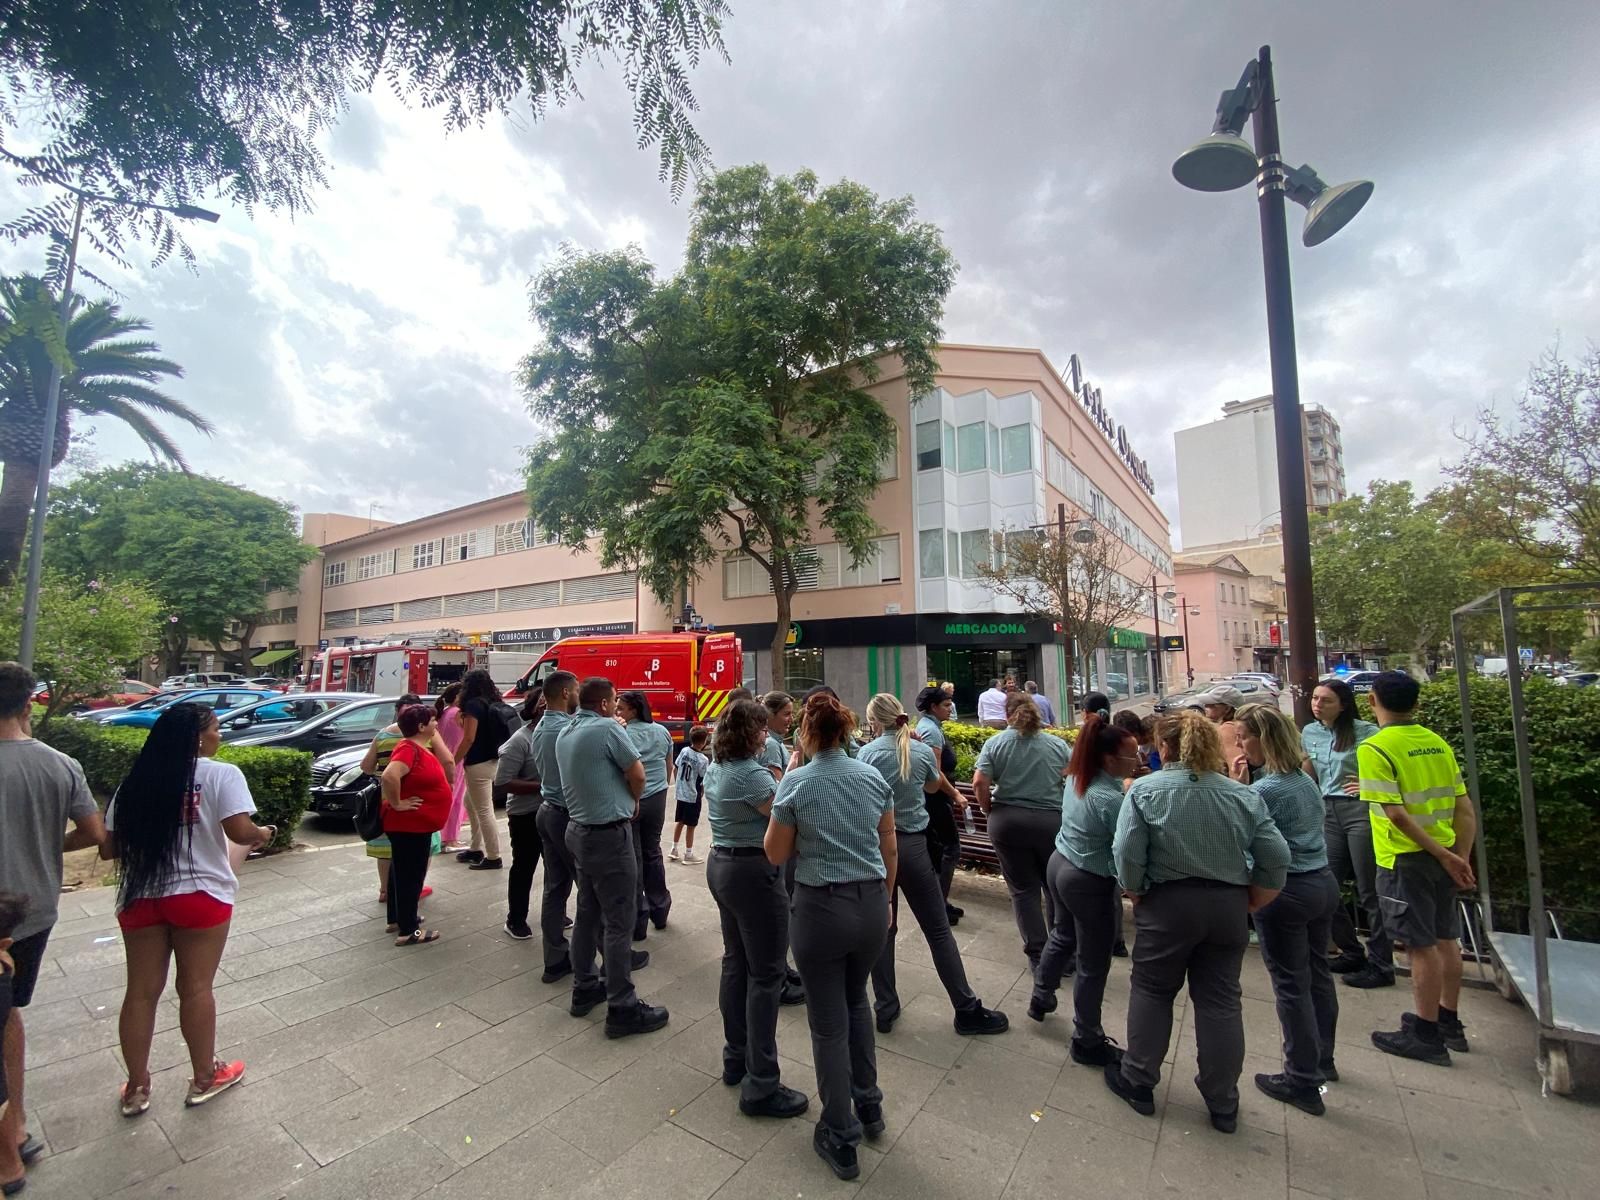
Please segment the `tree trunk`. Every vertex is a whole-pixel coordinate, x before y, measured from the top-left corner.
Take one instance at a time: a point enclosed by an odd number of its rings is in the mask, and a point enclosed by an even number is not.
[[[792,596],[778,579],[774,579],[774,593],[776,605],[776,621],[771,650],[771,689],[784,691],[786,684],[785,656],[791,624],[792,608]],[[784,575],[781,565],[777,572]]]
[[[164,670],[167,676],[180,674],[182,666],[182,655],[187,643],[187,636],[163,635],[163,648]]]
[[[1073,638],[1068,633],[1064,650],[1064,666],[1065,676],[1063,680],[1063,686],[1066,704],[1066,711],[1060,715],[1060,721],[1063,727],[1071,728],[1074,723],[1074,716],[1076,704],[1073,682],[1075,663]]]
[[[3,479],[0,483],[0,586],[8,585],[17,577],[21,564],[38,478],[37,461],[5,461]]]

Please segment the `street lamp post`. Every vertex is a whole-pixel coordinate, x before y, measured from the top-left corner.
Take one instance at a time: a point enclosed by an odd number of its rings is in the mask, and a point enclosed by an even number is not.
[[[1154,671],[1153,691],[1158,698],[1161,694],[1164,656],[1161,645],[1159,608],[1160,598],[1157,592],[1157,575],[1152,573],[1150,585],[1152,596],[1152,616],[1154,625],[1155,653],[1153,661]]]
[[[42,570],[42,539],[55,447],[56,425],[59,411],[62,376],[60,364],[53,361],[47,389],[35,499],[30,527],[22,620],[17,658],[23,667],[32,668],[35,656]],[[76,196],[75,214],[68,249],[58,316],[62,337],[66,338],[69,321],[79,239],[86,202],[163,211],[182,218],[217,222],[221,214],[187,204],[171,206],[93,194],[62,184]]]
[[[1187,685],[1192,686],[1194,681],[1194,673],[1192,665],[1192,653],[1188,626],[1189,608],[1186,596],[1170,589],[1163,595],[1168,601],[1176,600],[1182,613],[1182,622]]]
[[[1259,203],[1289,627],[1291,645],[1315,648],[1315,628],[1301,418],[1284,197],[1308,208],[1302,239],[1306,246],[1316,246],[1342,229],[1369,199],[1374,185],[1363,179],[1329,188],[1309,166],[1287,168],[1281,155],[1270,47],[1263,46],[1234,88],[1222,94],[1212,134],[1177,158],[1172,174],[1183,185],[1200,191],[1227,191],[1256,181]],[[1310,696],[1316,682],[1314,652],[1290,658],[1290,687],[1298,723],[1310,723]],[[1247,116],[1253,120],[1254,148],[1239,137]]]

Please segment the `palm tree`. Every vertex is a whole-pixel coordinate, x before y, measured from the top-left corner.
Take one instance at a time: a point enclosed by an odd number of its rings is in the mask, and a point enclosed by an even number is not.
[[[187,464],[179,447],[154,419],[159,416],[174,417],[202,433],[211,434],[213,425],[185,404],[157,390],[162,377],[180,378],[183,368],[160,355],[156,342],[132,337],[151,328],[143,319],[124,317],[116,304],[73,296],[64,344],[70,365],[62,377],[52,465],[59,465],[67,453],[74,417],[115,417],[133,429],[156,457],[186,470]],[[54,310],[57,302],[48,283],[35,275],[0,279],[0,484],[0,584],[9,583],[17,571],[35,495],[52,358],[47,338],[55,331],[55,320],[42,321],[39,314]]]

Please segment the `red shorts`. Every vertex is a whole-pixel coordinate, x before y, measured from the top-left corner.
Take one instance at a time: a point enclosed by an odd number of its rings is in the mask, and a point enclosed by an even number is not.
[[[119,925],[125,931],[134,930],[163,925],[186,929],[212,928],[231,919],[232,905],[220,901],[206,893],[197,891],[158,898],[147,898],[134,901],[118,914]]]

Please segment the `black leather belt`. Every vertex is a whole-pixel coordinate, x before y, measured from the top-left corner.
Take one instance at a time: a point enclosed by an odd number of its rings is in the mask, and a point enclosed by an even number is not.
[[[581,822],[576,822],[582,829],[598,831],[617,828],[631,824],[631,818],[623,818],[611,822],[600,824],[588,824]]]
[[[712,853],[722,855],[734,857],[742,857],[765,856],[765,851],[763,847],[734,846],[712,846]]]

